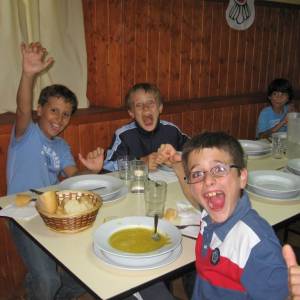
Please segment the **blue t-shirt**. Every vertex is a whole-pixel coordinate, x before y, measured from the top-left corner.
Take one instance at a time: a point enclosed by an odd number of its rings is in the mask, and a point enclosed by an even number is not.
[[[58,176],[62,173],[64,168],[68,166],[75,166],[75,162],[68,145],[61,137],[55,137],[52,139],[47,138],[36,123],[32,122],[28,127],[22,138],[16,139],[15,135],[15,128],[13,128],[8,152],[7,167],[7,193],[11,194],[25,191],[31,188],[40,188],[58,183]]]
[[[288,111],[288,105],[285,105],[282,113],[278,114],[273,111],[272,106],[269,106],[261,110],[260,114],[259,115],[257,126],[256,136],[258,137],[259,134],[267,130],[272,128],[276,125],[282,120],[283,120],[286,115]],[[286,132],[287,130],[287,125],[283,125],[278,131],[282,132]]]

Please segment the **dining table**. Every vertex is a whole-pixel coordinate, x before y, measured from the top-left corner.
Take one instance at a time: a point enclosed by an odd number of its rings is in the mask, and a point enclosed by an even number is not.
[[[182,236],[182,251],[178,258],[169,264],[154,269],[134,270],[121,268],[111,265],[97,257],[93,250],[93,235],[100,225],[112,219],[130,216],[145,216],[145,210],[144,197],[142,193],[131,193],[129,188],[129,192],[117,201],[104,203],[100,209],[93,225],[84,231],[73,233],[62,233],[51,230],[46,226],[39,215],[27,221],[18,219],[14,220],[26,234],[27,234],[52,256],[61,266],[70,272],[84,284],[93,294],[101,299],[121,298],[135,292],[152,283],[182,272],[195,263],[195,238]],[[279,226],[299,216],[300,208],[300,198],[292,201],[274,201],[249,192],[251,202],[254,209],[273,226]],[[287,158],[276,159],[269,155],[255,158],[248,158],[247,167],[249,171],[258,170],[280,170],[287,165]],[[186,200],[178,181],[168,182],[166,208],[176,209],[179,201]],[[15,195],[0,197],[0,204],[2,208],[14,202]],[[172,222],[176,225],[180,224],[181,220],[179,216]],[[46,187],[45,190],[57,190],[57,186]]]

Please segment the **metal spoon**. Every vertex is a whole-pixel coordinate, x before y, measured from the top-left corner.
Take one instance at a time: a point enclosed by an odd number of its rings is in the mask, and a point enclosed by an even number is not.
[[[152,235],[152,239],[156,241],[160,240],[160,236],[158,232],[157,233],[158,219],[159,218],[158,214],[155,214],[154,219],[154,233]]]

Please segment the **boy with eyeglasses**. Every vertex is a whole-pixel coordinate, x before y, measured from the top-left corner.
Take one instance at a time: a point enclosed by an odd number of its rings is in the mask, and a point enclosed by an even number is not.
[[[287,124],[288,120],[287,116],[288,112],[294,111],[294,106],[290,103],[293,98],[294,94],[293,89],[291,83],[287,79],[281,78],[277,78],[270,83],[268,87],[268,99],[271,105],[267,106],[260,112],[257,124],[257,138],[267,138],[276,132],[287,132]]]
[[[163,103],[160,91],[155,85],[148,83],[137,83],[128,92],[125,99],[129,114],[133,121],[123,126],[116,130],[111,146],[108,150],[104,164],[104,169],[111,171],[118,171],[117,161],[118,157],[128,156],[129,160],[140,159],[144,161],[150,170],[155,170],[159,164],[156,159],[157,157],[157,151],[161,144],[169,143],[177,150],[181,151],[184,144],[190,137],[181,132],[177,126],[170,122],[162,120],[159,117],[163,109]]]
[[[182,164],[191,196],[203,207],[199,234],[196,244],[196,266],[197,274],[192,299],[196,300],[203,299],[261,299],[284,300],[288,295],[287,268],[283,259],[279,242],[273,231],[272,227],[252,209],[248,196],[244,189],[247,182],[247,172],[243,158],[243,149],[237,140],[228,134],[220,132],[206,132],[193,138],[185,144],[182,155]],[[164,145],[158,151],[161,160],[167,160],[171,163],[179,160],[175,150],[169,145]]]

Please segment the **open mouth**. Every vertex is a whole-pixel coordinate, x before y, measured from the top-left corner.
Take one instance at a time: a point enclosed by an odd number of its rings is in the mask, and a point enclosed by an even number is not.
[[[208,206],[211,210],[216,210],[214,211],[222,210],[225,204],[225,194],[222,192],[209,192],[204,195],[206,199]]]

